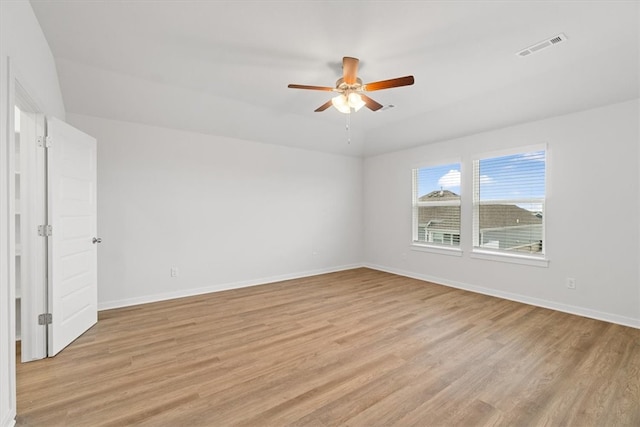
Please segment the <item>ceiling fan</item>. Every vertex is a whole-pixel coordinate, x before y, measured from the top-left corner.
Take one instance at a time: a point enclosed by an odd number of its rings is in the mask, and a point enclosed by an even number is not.
[[[339,111],[346,114],[350,113],[352,109],[357,111],[364,106],[375,112],[384,106],[363,93],[366,92],[411,85],[414,85],[414,76],[407,76],[386,80],[363,84],[361,79],[357,77],[359,59],[351,57],[344,57],[342,66],[343,70],[343,77],[337,80],[335,88],[331,87],[289,84],[288,88],[339,92],[339,94],[316,109],[315,112],[322,112],[332,105]]]

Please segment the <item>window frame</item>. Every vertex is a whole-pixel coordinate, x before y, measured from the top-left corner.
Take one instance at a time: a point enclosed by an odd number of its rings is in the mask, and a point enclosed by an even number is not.
[[[448,255],[461,256],[462,252],[461,246],[463,241],[462,230],[463,168],[463,163],[459,157],[454,159],[446,159],[435,162],[423,163],[412,167],[412,185],[411,189],[412,193],[412,212],[411,249],[419,251],[436,253]],[[458,232],[458,246],[423,241],[418,240],[419,236],[419,208],[429,206],[457,206],[460,210],[460,226]],[[459,200],[421,202],[418,199],[418,174],[420,169],[433,168],[452,164],[456,164],[461,175]]]
[[[546,267],[548,266],[546,233],[547,227],[547,217],[546,210],[549,191],[549,148],[547,143],[521,146],[503,150],[480,153],[472,157],[472,230],[471,257],[473,258]],[[540,253],[515,252],[507,250],[480,247],[479,243],[480,237],[479,206],[490,204],[516,204],[519,203],[538,203],[542,205],[542,245]],[[481,186],[479,165],[481,160],[528,153],[543,151],[545,156],[544,185],[544,198],[523,198],[479,200],[479,191]]]

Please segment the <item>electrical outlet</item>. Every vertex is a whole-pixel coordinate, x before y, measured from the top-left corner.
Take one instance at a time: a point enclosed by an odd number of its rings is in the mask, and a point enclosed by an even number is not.
[[[171,267],[170,273],[171,277],[177,277],[178,275],[178,268],[176,267]]]
[[[569,278],[571,277],[567,278],[566,279],[566,284],[567,288],[572,289],[576,289],[576,282],[575,278]]]

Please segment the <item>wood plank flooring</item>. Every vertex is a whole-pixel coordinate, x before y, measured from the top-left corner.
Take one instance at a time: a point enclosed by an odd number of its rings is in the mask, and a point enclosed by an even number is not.
[[[53,359],[17,365],[18,426],[119,426],[128,425],[163,426],[461,426],[640,426],[640,330],[557,312],[366,269],[353,270],[194,297],[100,312],[99,323]]]

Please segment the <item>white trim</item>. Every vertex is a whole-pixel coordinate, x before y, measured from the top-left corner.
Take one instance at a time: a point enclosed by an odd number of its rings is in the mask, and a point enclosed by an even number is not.
[[[102,302],[98,302],[98,311],[156,302],[186,297],[211,293],[234,289],[268,284],[288,280],[308,277],[363,267],[363,264],[353,264],[342,266],[281,275],[248,280],[243,281],[211,285],[185,290],[162,293],[118,300]]]
[[[0,204],[2,211],[0,215],[2,228],[6,227],[2,232],[5,236],[0,247],[2,274],[0,278],[0,288],[4,295],[0,300],[5,306],[1,307],[2,315],[8,317],[2,328],[8,327],[8,331],[4,330],[0,331],[0,336],[7,341],[0,344],[1,349],[0,360],[9,364],[8,378],[4,378],[1,386],[6,394],[2,398],[7,405],[7,415],[3,414],[3,425],[14,425],[17,407],[16,390],[16,356],[15,343],[16,339],[15,266],[15,218],[14,214],[15,206],[14,192],[15,162],[13,156],[14,146],[14,127],[16,68],[9,56],[2,56],[0,66],[5,67],[6,73],[0,72],[7,79],[0,82],[6,89],[6,104],[0,109],[5,115],[0,121],[4,126],[3,133],[0,137],[0,148],[3,152],[2,158],[4,174],[0,181],[0,196],[2,200]]]
[[[451,247],[431,245],[427,244],[413,243],[410,248],[410,250],[415,251],[431,253],[453,256],[461,257],[463,255],[463,251],[458,247]]]
[[[15,422],[17,404],[16,387],[16,358],[15,343],[16,339],[15,286],[15,217],[13,213],[15,206],[15,201],[12,196],[14,190],[12,177],[15,163],[10,152],[14,150],[14,108],[19,102],[24,109],[24,106],[38,110],[37,106],[43,105],[26,76],[11,57],[2,55],[0,59],[0,74],[3,78],[0,82],[6,89],[6,104],[0,109],[4,114],[0,121],[4,125],[4,132],[0,137],[0,150],[6,155],[1,158],[6,162],[2,165],[7,175],[0,178],[0,208],[3,212],[0,216],[8,214],[6,225],[3,218],[0,222],[3,227],[7,226],[6,232],[7,242],[0,245],[0,257],[2,257],[2,265],[5,261],[9,263],[0,277],[0,285],[4,285],[5,280],[8,280],[5,295],[8,295],[8,311],[2,306],[3,316],[8,316],[9,338],[8,346],[2,343],[2,351],[8,351],[9,371],[9,377],[6,384],[9,389],[4,391],[9,395],[9,413],[1,421],[1,426],[14,426]],[[16,92],[25,96],[16,99]],[[20,86],[20,90],[16,91],[16,86]],[[20,304],[25,304],[23,299]]]
[[[506,205],[529,204],[545,204],[545,198],[536,197],[529,198],[525,198],[503,199],[493,199],[481,200],[477,201],[477,204],[482,205]]]
[[[11,427],[15,426],[16,420],[15,422],[16,415],[15,408],[11,408],[13,409],[7,414],[7,417],[0,422],[0,426],[7,427]]]
[[[547,268],[549,264],[549,260],[542,257],[532,256],[521,254],[496,252],[477,249],[473,249],[470,254],[471,258],[500,262],[503,262]]]
[[[422,201],[416,201],[415,206],[419,207],[442,206],[461,206],[461,202],[460,198],[456,199],[446,200]]]
[[[566,313],[613,323],[638,329],[640,329],[640,318],[633,318],[581,307],[574,306],[508,292],[499,291],[455,281],[452,281],[437,277],[410,272],[369,263],[365,263],[364,266],[372,269],[412,278],[450,287],[500,298],[513,301]]]

